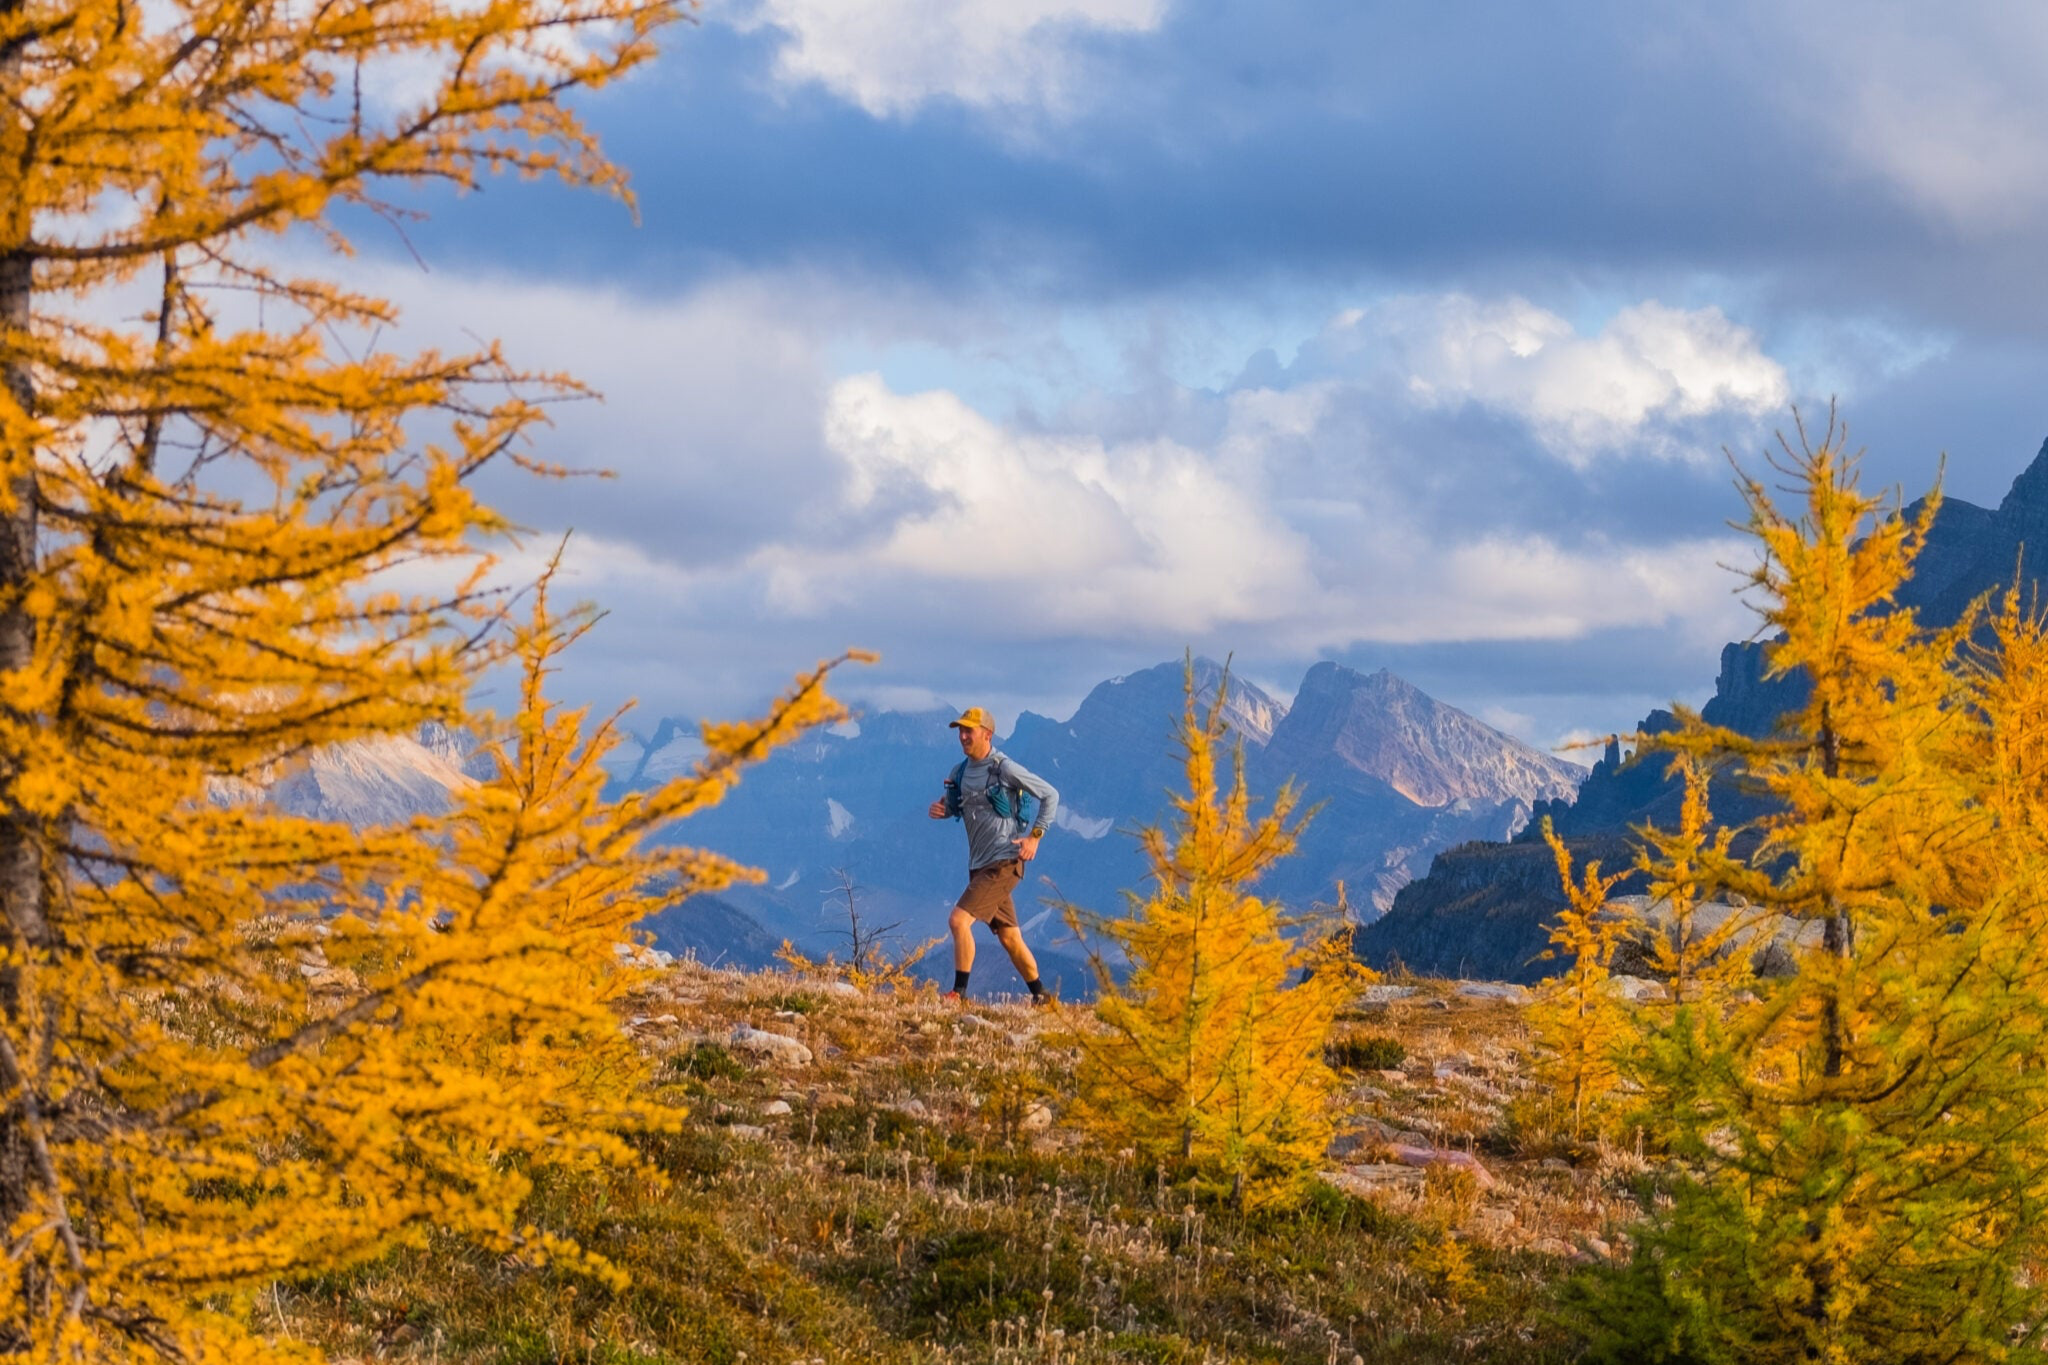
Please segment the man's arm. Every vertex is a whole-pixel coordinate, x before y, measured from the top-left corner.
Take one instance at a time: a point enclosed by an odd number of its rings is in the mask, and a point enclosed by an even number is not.
[[[1037,799],[1040,804],[1032,828],[1024,838],[1015,841],[1023,858],[1028,861],[1035,856],[1039,839],[1051,826],[1058,807],[1058,792],[1051,784],[1014,761],[1006,759],[1006,772],[1009,779]]]
[[[928,808],[929,817],[935,820],[948,818],[956,815],[958,794],[957,788],[958,774],[964,769],[956,768],[944,781],[945,795],[940,799],[933,802]]]

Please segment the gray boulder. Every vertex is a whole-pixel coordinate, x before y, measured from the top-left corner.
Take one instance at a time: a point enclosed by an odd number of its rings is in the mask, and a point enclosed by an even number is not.
[[[808,1066],[814,1060],[811,1050],[797,1039],[784,1035],[741,1025],[735,1028],[728,1039],[728,1047],[733,1051],[786,1065]]]

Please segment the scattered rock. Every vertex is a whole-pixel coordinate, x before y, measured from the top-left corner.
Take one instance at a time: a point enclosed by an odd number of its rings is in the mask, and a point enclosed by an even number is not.
[[[771,1017],[779,1020],[790,1021],[801,1020],[806,1016],[799,1011],[785,1009],[775,1011]]]
[[[910,1098],[883,1107],[912,1118],[923,1120],[930,1119],[931,1111],[921,1100]]]
[[[1395,1086],[1405,1086],[1408,1079],[1404,1071],[1394,1069],[1379,1071],[1375,1073],[1382,1081]]]
[[[1019,1128],[1026,1132],[1039,1132],[1050,1128],[1054,1122],[1055,1114],[1053,1107],[1048,1101],[1040,1099],[1029,1106],[1019,1123]]]
[[[1574,1248],[1566,1241],[1553,1237],[1545,1237],[1537,1240],[1533,1245],[1533,1249],[1539,1253],[1557,1257],[1571,1257],[1574,1253]]]
[[[1552,1157],[1543,1159],[1540,1163],[1540,1169],[1547,1171],[1556,1171],[1569,1173],[1573,1169],[1570,1163],[1560,1158]]]
[[[828,993],[842,997],[859,998],[862,993],[859,988],[847,981],[834,981],[827,983],[824,988]]]
[[[1579,1259],[1588,1262],[1603,1262],[1611,1259],[1613,1254],[1611,1246],[1598,1236],[1588,1235],[1583,1240],[1583,1251]]]
[[[1498,1000],[1519,1004],[1527,1003],[1531,997],[1529,990],[1520,984],[1505,982],[1460,982],[1456,988],[1456,994],[1465,999]]]
[[[1430,999],[1425,1003],[1424,1008],[1436,1011],[1447,1011],[1451,1008],[1449,1002],[1441,999]]]
[[[963,1032],[974,1034],[1003,1031],[1000,1026],[977,1014],[965,1013],[958,1017],[957,1023]]]
[[[726,1127],[725,1131],[732,1136],[739,1138],[758,1140],[766,1139],[769,1135],[769,1131],[765,1128],[756,1125],[738,1124],[733,1124]]]
[[[647,969],[659,969],[671,967],[675,961],[673,954],[646,946],[628,943],[614,944],[614,952],[622,960],[636,967]]]
[[[1495,1183],[1494,1178],[1478,1160],[1469,1153],[1404,1143],[1389,1144],[1388,1150],[1395,1160],[1405,1166],[1424,1168],[1434,1165],[1443,1165],[1471,1171],[1481,1189],[1491,1188]]]
[[[1610,978],[1605,987],[1609,994],[1630,1003],[1661,1002],[1669,999],[1670,991],[1663,983],[1629,975],[1618,975]]]
[[[1337,1188],[1351,1194],[1369,1197],[1375,1194],[1390,1191],[1420,1192],[1426,1179],[1422,1170],[1401,1165],[1381,1164],[1363,1164],[1346,1166],[1321,1172],[1321,1178]]]
[[[1367,1118],[1359,1121],[1354,1129],[1334,1135],[1326,1150],[1326,1155],[1339,1160],[1381,1147],[1395,1138],[1394,1130],[1379,1121]]]
[[[790,1065],[809,1065],[813,1059],[812,1051],[798,1040],[781,1034],[756,1029],[740,1024],[732,1031],[727,1044],[730,1049]]]
[[[1764,978],[1794,975],[1801,958],[1819,947],[1825,931],[1823,922],[1755,912],[1747,901],[1732,897],[1694,906],[1691,918],[1694,935],[1728,934],[1728,947],[1722,951],[1747,954],[1753,973]],[[1655,942],[1661,937],[1668,946],[1675,936],[1675,916],[1670,902],[1639,895],[1610,897],[1606,914],[1627,923],[1627,930],[1613,958],[1616,971],[1632,975],[1654,974]]]
[[[1364,986],[1359,998],[1363,1004],[1383,1004],[1406,999],[1415,995],[1417,991],[1415,987],[1381,983]]]
[[[1482,1206],[1474,1211],[1467,1223],[1470,1230],[1494,1236],[1499,1236],[1515,1226],[1518,1219],[1512,1209],[1496,1206]]]
[[[763,1117],[783,1117],[792,1113],[792,1106],[786,1101],[778,1099],[767,1102],[762,1106],[760,1111]]]

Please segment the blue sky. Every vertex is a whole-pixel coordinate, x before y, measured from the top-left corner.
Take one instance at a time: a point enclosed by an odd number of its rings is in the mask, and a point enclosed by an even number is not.
[[[1285,695],[1317,658],[1381,667],[1536,743],[1630,726],[1652,705],[1704,698],[1721,643],[1750,629],[1724,565],[1744,559],[1724,447],[1752,460],[1797,406],[1817,417],[1837,398],[1877,482],[1923,492],[1945,451],[1950,494],[1993,505],[2048,435],[2048,9],[2008,3],[1631,3],[1394,5],[1263,0],[710,0],[652,68],[578,106],[634,180],[640,220],[600,197],[512,181],[440,203],[406,243],[372,228],[360,267],[423,338],[494,333],[526,364],[574,370],[607,398],[563,409],[543,455],[619,475],[550,486],[505,476],[490,491],[546,545],[571,527],[573,588],[612,611],[564,675],[571,693],[604,706],[637,696],[643,721],[752,709],[800,665],[854,643],[883,653],[842,690],[873,705],[973,702],[1066,715],[1094,681],[1197,649]]]

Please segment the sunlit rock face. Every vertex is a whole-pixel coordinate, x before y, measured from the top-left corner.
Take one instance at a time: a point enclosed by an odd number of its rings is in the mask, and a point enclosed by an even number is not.
[[[318,748],[241,779],[219,778],[210,783],[210,797],[219,804],[267,803],[294,816],[362,827],[405,823],[417,815],[443,815],[463,793],[489,774],[493,762],[466,731],[430,722],[414,734],[376,737]]]
[[[1341,784],[1352,774],[1377,779],[1418,806],[1437,807],[1460,801],[1491,803],[1519,801],[1526,806],[1547,798],[1570,797],[1587,774],[1584,768],[1543,753],[1426,694],[1384,669],[1367,675],[1329,662],[1309,670],[1291,707],[1266,746],[1261,764],[1270,772],[1294,772],[1323,784]]]

